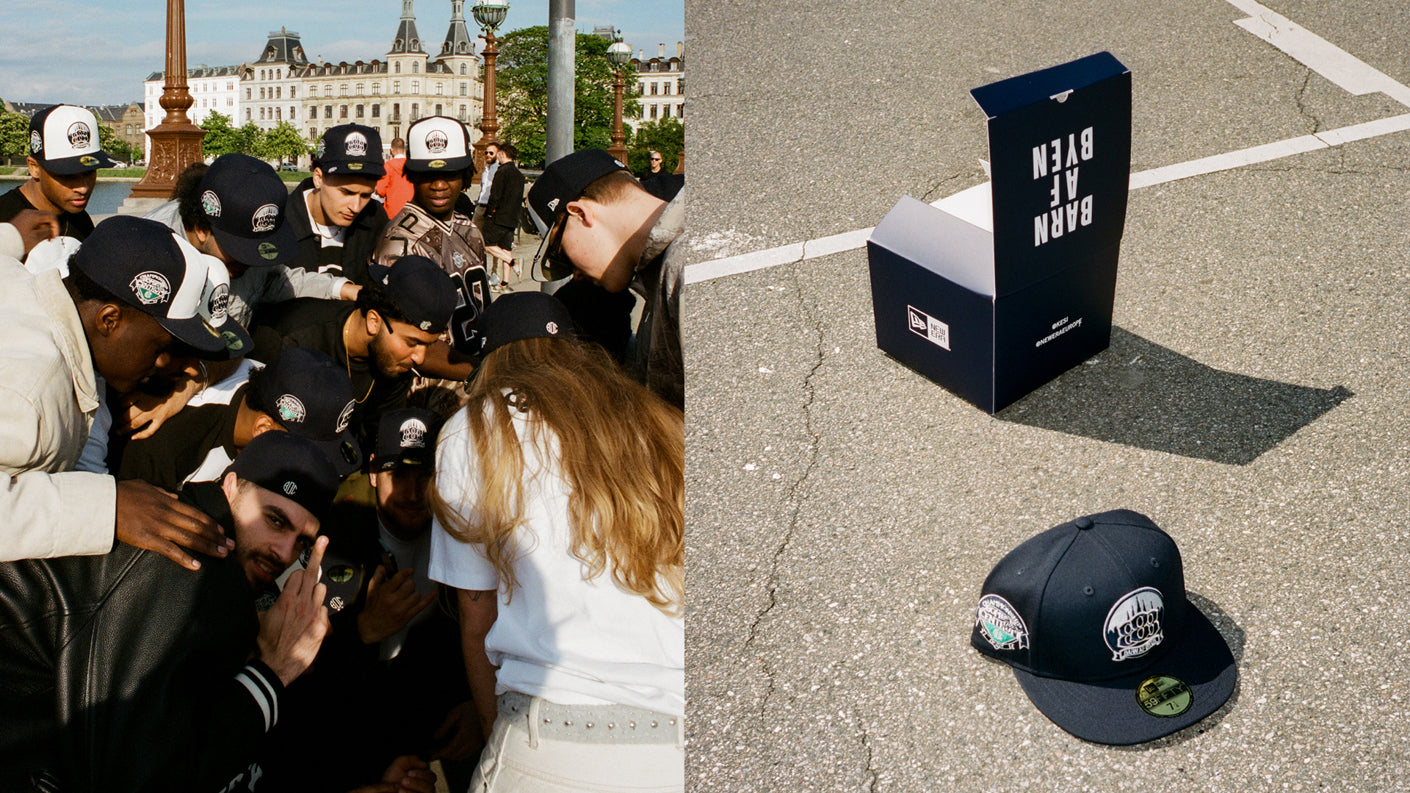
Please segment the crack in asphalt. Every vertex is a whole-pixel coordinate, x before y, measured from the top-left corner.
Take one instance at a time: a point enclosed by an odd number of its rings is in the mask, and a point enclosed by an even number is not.
[[[930,203],[935,200],[934,196],[946,185],[958,179],[962,178],[967,175],[963,173],[956,173],[941,178],[925,191],[919,200],[926,203]]]
[[[864,770],[870,779],[866,789],[872,793],[876,793],[879,782],[879,771],[873,766],[874,754],[865,722],[859,712],[854,709],[853,713],[866,759]]]
[[[750,650],[759,633],[762,622],[777,604],[777,591],[779,583],[779,561],[788,550],[797,527],[802,505],[797,501],[800,492],[818,463],[820,434],[814,427],[812,409],[816,396],[812,381],[824,360],[823,336],[824,332],[821,320],[817,318],[815,325],[817,341],[815,359],[803,382],[806,400],[802,408],[810,443],[808,459],[802,473],[788,488],[784,502],[791,510],[787,528],[772,557],[767,586],[767,603],[755,617],[744,645],[744,651]],[[775,691],[773,670],[767,659],[761,659],[761,665],[767,681],[767,687],[758,712],[763,716]],[[806,295],[810,293],[802,282],[803,276],[795,271],[794,280],[803,316],[819,317],[818,313],[806,305]]]
[[[1310,68],[1305,71],[1303,82],[1299,87],[1294,98],[1297,110],[1300,115],[1312,123],[1312,127],[1309,133],[1314,135],[1321,131],[1321,126],[1320,119],[1313,115],[1310,111],[1304,104],[1304,96],[1308,89],[1313,72]]]

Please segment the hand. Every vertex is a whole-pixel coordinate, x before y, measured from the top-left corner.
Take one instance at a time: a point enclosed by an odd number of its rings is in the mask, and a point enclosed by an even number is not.
[[[60,227],[57,214],[33,209],[26,209],[20,211],[8,222],[18,230],[21,236],[26,255],[38,243],[58,236],[60,232]]]
[[[258,644],[261,660],[272,669],[284,685],[288,686],[312,664],[329,629],[329,621],[324,601],[327,589],[319,580],[321,562],[328,543],[328,537],[320,537],[315,541],[307,567],[293,573],[287,578],[282,592],[272,608],[262,615]]]
[[[133,440],[140,440],[151,436],[172,416],[180,412],[201,389],[204,385],[199,378],[186,376],[178,379],[172,392],[164,396],[154,396],[138,390],[124,397],[121,403],[125,409],[114,417],[114,431],[129,432],[141,428],[131,436]]]
[[[200,562],[186,551],[224,557],[234,546],[233,541],[226,538],[222,528],[198,509],[177,500],[175,495],[141,480],[128,480],[116,482],[116,536],[119,541],[159,553],[192,570],[200,569]]]
[[[381,783],[358,788],[350,793],[435,793],[436,776],[423,761],[413,755],[405,755],[395,759],[385,772]]]
[[[340,289],[340,299],[347,301],[355,301],[363,286],[349,282],[342,285]]]
[[[366,604],[357,618],[359,634],[364,643],[371,644],[379,642],[395,634],[404,628],[410,620],[434,602],[437,596],[435,591],[424,596],[418,594],[410,567],[400,570],[389,579],[385,579],[386,568],[379,564],[369,584]]]
[[[484,748],[487,737],[482,732],[479,717],[473,700],[467,700],[451,710],[433,736],[438,740],[442,740],[454,730],[454,735],[442,748],[433,755],[432,760],[444,759],[456,762],[462,762],[477,757]]]

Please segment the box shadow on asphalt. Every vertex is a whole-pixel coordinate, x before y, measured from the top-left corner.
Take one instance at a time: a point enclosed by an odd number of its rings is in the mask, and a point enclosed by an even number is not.
[[[1109,348],[997,414],[1000,420],[1089,437],[1093,439],[1228,464],[1247,465],[1355,394],[1343,386],[1324,389],[1274,381],[1216,369],[1114,326]]]

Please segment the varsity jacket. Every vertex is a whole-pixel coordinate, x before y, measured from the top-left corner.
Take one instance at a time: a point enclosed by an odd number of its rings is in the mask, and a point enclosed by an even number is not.
[[[0,791],[208,791],[214,793],[251,788],[261,774],[255,758],[262,737],[277,721],[283,688],[277,676],[259,660],[250,660],[259,630],[253,593],[237,560],[205,557],[199,571],[189,571],[158,554],[122,544],[103,556],[0,563]],[[232,520],[224,494],[216,482],[189,486],[180,496],[232,531]]]
[[[478,318],[490,301],[483,236],[468,215],[454,210],[448,223],[435,219],[413,201],[405,204],[397,216],[388,223],[376,253],[376,264],[390,267],[402,256],[413,254],[423,256],[438,264],[448,273],[461,295],[461,304],[452,315],[450,326],[453,344],[457,350],[472,355],[477,354],[482,341],[478,331]]]

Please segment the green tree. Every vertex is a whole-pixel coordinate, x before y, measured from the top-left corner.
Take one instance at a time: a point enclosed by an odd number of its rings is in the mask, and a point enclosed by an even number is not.
[[[29,119],[21,113],[0,111],[0,156],[24,159],[29,153]]]
[[[498,59],[497,86],[500,99],[501,139],[511,142],[518,148],[521,163],[531,167],[541,166],[544,161],[548,72],[547,68],[548,30],[546,26],[536,26],[508,32],[503,38]],[[609,147],[613,118],[613,83],[615,68],[606,55],[610,41],[597,36],[578,33],[576,39],[574,149]],[[629,63],[624,69],[624,116],[631,117],[639,112],[639,89],[634,68]]]
[[[299,130],[287,121],[281,121],[276,127],[263,135],[259,156],[265,159],[277,159],[282,163],[287,159],[295,160],[308,153],[309,149]]]
[[[635,173],[640,175],[649,171],[649,152],[653,150],[661,152],[663,161],[661,166],[666,173],[674,172],[680,152],[684,149],[684,129],[682,124],[677,118],[666,118],[639,124],[632,137],[630,149],[628,153],[628,166]]]
[[[124,140],[110,127],[100,124],[99,128],[100,148],[115,160],[125,163],[130,163],[133,155],[132,146]]]
[[[230,117],[214,111],[198,126],[206,132],[202,145],[203,153],[208,157],[216,157],[229,153],[241,151],[238,131],[232,125]]]

